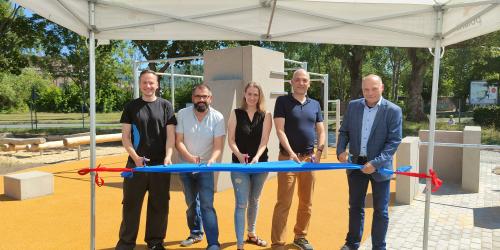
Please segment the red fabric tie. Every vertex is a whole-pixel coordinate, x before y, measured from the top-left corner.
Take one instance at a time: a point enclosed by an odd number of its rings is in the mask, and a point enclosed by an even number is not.
[[[87,174],[91,172],[95,172],[95,180],[96,185],[100,187],[104,185],[104,180],[100,177],[99,176],[99,172],[133,172],[133,169],[127,168],[113,168],[101,167],[101,164],[100,164],[95,168],[90,168],[80,169],[78,172],[79,175],[83,175]]]
[[[443,182],[441,179],[439,179],[436,173],[433,169],[430,169],[429,171],[429,175],[424,173],[420,173],[404,172],[394,172],[397,173],[395,174],[408,176],[422,178],[427,178],[431,179],[432,187],[433,185],[432,192],[433,192],[437,191],[441,186]]]

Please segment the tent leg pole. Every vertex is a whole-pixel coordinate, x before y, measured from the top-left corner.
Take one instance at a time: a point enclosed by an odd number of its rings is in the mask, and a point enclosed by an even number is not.
[[[435,135],[436,112],[437,104],[438,86],[439,78],[439,74],[441,54],[441,44],[442,40],[441,36],[443,17],[443,12],[442,8],[438,7],[437,9],[436,31],[434,56],[433,71],[432,89],[431,104],[430,119],[429,124],[429,136],[428,140],[429,142],[427,156],[426,173],[429,173],[430,169],[434,168],[433,162]],[[423,249],[426,250],[428,249],[428,245],[430,205],[431,195],[432,188],[430,179],[426,179],[426,188],[425,211],[424,224],[423,245]]]
[[[96,113],[95,97],[96,89],[95,82],[96,78],[95,71],[95,34],[93,28],[89,32],[89,78],[90,100],[90,168],[96,168]],[[91,201],[91,205],[90,209],[91,214],[90,223],[90,249],[93,250],[95,249],[95,210],[96,206],[95,195],[95,183],[94,185],[95,172],[91,172],[90,179]],[[95,23],[95,5],[94,1],[89,0],[89,22],[91,27],[94,27]]]

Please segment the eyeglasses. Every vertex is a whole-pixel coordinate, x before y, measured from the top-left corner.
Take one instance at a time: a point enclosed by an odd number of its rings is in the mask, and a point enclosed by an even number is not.
[[[200,99],[207,99],[212,96],[209,95],[194,95],[195,98]]]

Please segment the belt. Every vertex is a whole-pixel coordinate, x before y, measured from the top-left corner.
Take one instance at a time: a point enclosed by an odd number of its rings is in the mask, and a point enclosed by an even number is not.
[[[312,150],[309,151],[296,153],[297,156],[300,157],[306,157],[310,156],[315,152]],[[288,152],[285,150],[280,150],[280,154],[281,154],[285,156],[289,156]]]
[[[368,162],[368,160],[366,156],[356,156],[352,155],[351,158],[351,162],[357,164],[363,165]]]

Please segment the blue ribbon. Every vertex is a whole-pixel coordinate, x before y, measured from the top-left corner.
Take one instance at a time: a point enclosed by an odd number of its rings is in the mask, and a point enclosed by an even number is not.
[[[274,172],[304,172],[322,170],[331,170],[344,169],[359,170],[363,168],[363,165],[361,165],[350,163],[318,163],[304,162],[298,163],[291,160],[286,161],[264,162],[259,162],[254,164],[234,163],[215,163],[208,165],[205,163],[198,164],[186,163],[181,163],[169,165],[160,165],[140,167],[133,168],[133,172],[122,172],[121,175],[128,178],[132,177],[134,172],[167,173],[209,172],[238,172],[251,173]],[[410,170],[412,166],[405,166],[399,168],[395,171],[389,169],[381,168],[377,170],[380,174],[391,175],[397,172],[406,172]]]

